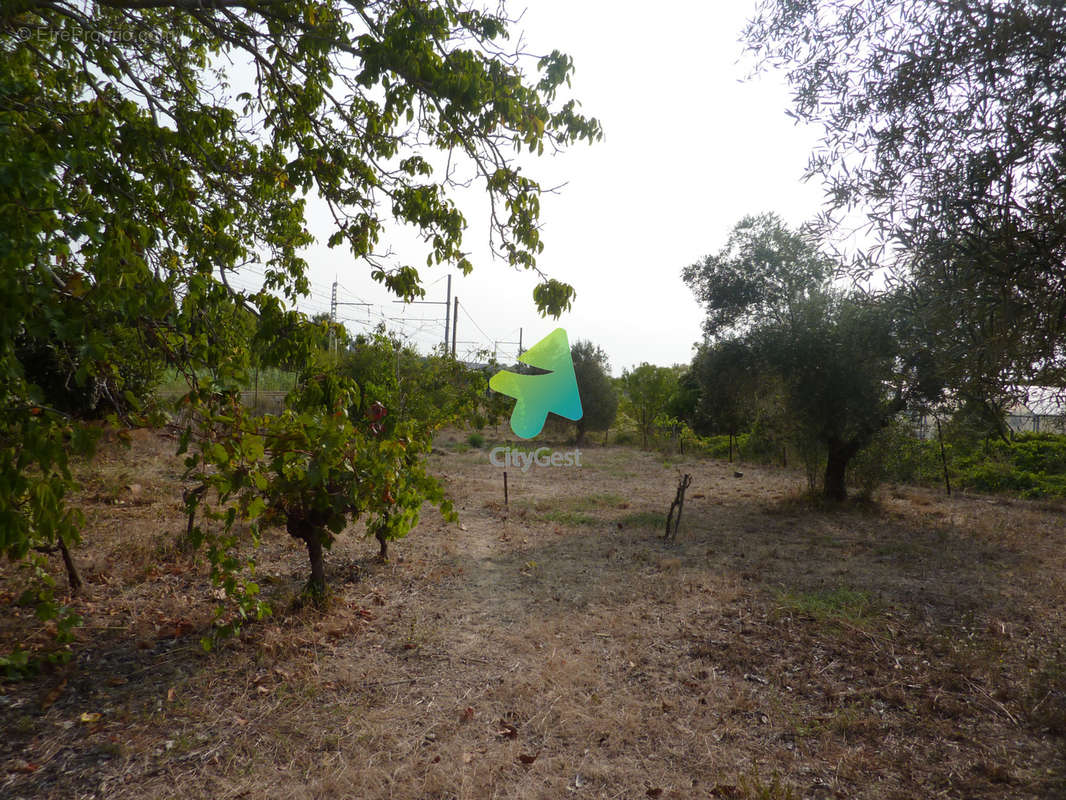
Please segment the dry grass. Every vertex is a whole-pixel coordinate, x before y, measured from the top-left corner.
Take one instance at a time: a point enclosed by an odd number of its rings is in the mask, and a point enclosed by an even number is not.
[[[460,509],[462,527],[444,525],[432,511],[384,566],[372,560],[373,547],[357,535],[342,538],[328,558],[334,600],[328,613],[291,609],[306,569],[303,553],[281,535],[269,538],[258,557],[265,590],[281,613],[209,656],[197,649],[213,604],[204,564],[178,546],[182,524],[174,441],[145,432],[128,452],[110,448],[92,467],[81,502],[90,520],[78,557],[88,578],[87,591],[73,602],[86,621],[73,667],[0,689],[0,796],[34,797],[680,798],[1051,798],[1065,795],[1066,655],[1062,648],[1066,540],[1060,507],[896,488],[872,505],[814,510],[797,498],[802,475],[748,466],[739,480],[727,463],[671,461],[625,449],[587,449],[582,468],[510,472],[511,504],[504,508],[501,476],[482,449],[458,453],[445,445],[433,461]],[[677,544],[666,546],[658,538],[679,468],[694,475]],[[26,611],[13,606],[11,570],[0,574],[4,642],[31,630]]]

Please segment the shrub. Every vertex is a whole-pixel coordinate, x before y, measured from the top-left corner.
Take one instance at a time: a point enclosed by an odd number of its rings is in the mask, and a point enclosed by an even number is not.
[[[965,487],[984,492],[1001,492],[1008,491],[1028,494],[1037,488],[1038,482],[1032,473],[1015,469],[1011,464],[1000,461],[985,461],[968,467],[959,477],[959,482]]]
[[[728,460],[730,451],[729,435],[713,435],[715,436],[704,437],[699,440],[701,452],[708,457]],[[746,433],[734,436],[733,443],[734,457],[747,456],[750,448],[751,435]]]
[[[753,460],[767,462],[775,462],[779,460],[785,447],[791,444],[791,430],[788,422],[780,414],[766,414],[758,417],[752,427],[751,431],[736,438],[738,442],[743,441],[741,452],[746,460]]]
[[[1066,473],[1066,436],[1044,433],[1027,433],[1018,435],[1011,444],[1001,441],[996,442],[992,452],[996,455],[1006,456],[1017,468],[1035,473],[1058,474]]]
[[[485,438],[480,432],[472,432],[467,438],[467,442],[472,448],[479,449],[485,444]]]
[[[1048,474],[1020,469],[1010,463],[994,460],[988,460],[980,463],[973,464],[961,472],[957,479],[960,485],[966,488],[982,492],[1013,492],[1027,498],[1038,498],[1052,496],[1066,496],[1066,474]]]
[[[897,421],[882,430],[865,450],[855,457],[849,469],[849,483],[860,488],[864,494],[870,495],[879,484],[886,481],[893,481],[905,483],[930,483],[939,481],[942,477],[939,443],[935,440],[923,441],[914,436],[905,423]],[[946,443],[945,447],[950,460],[951,456],[951,445]]]

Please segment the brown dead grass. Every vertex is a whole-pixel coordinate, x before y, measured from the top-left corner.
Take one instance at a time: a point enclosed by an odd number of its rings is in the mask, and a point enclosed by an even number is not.
[[[261,582],[280,613],[209,656],[198,649],[214,603],[203,562],[181,548],[180,471],[172,439],[148,432],[136,435],[130,451],[107,447],[89,471],[80,502],[90,520],[78,556],[89,585],[72,603],[85,620],[72,667],[0,688],[0,795],[13,797],[702,798],[1046,798],[1066,796],[1066,655],[1062,648],[1066,539],[1060,507],[896,487],[874,504],[828,510],[809,507],[798,494],[805,480],[792,472],[748,466],[739,480],[725,463],[679,461],[625,449],[587,449],[581,469],[510,471],[511,505],[503,507],[501,470],[490,466],[484,449],[458,453],[446,444],[432,462],[461,511],[462,526],[445,525],[433,511],[382,566],[357,530],[340,540],[328,560],[334,599],[327,613],[291,606],[306,574],[305,555],[280,533],[267,539],[258,557]],[[677,543],[665,546],[657,537],[680,468],[694,475]],[[3,642],[27,636],[30,612],[13,605],[14,575],[0,572]]]

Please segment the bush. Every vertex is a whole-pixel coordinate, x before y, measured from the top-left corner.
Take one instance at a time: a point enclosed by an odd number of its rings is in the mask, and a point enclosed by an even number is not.
[[[742,451],[745,459],[770,463],[777,462],[781,457],[783,449],[791,443],[790,426],[780,415],[769,414],[758,417],[748,434],[741,434],[737,440],[743,439],[743,446]]]
[[[701,453],[708,457],[720,459],[728,459],[730,451],[728,435],[715,435],[699,438],[698,442]],[[747,455],[750,448],[751,435],[744,433],[733,438],[734,459]]]
[[[485,438],[480,432],[472,432],[467,438],[468,443],[472,448],[479,449],[485,444]]]
[[[729,436],[725,435],[716,435],[703,438],[701,441],[702,446],[701,451],[706,455],[713,458],[725,459],[729,457]]]
[[[630,445],[639,444],[641,440],[639,429],[633,419],[623,412],[620,411],[617,416],[610,439],[614,444],[621,445]]]
[[[1051,475],[1019,469],[1014,465],[1001,461],[989,460],[969,467],[958,476],[958,483],[966,488],[982,492],[1012,492],[1027,498],[1038,498],[1055,496],[1066,497],[1066,475],[1060,474]]]
[[[897,421],[882,430],[871,443],[854,458],[849,466],[849,482],[868,496],[881,483],[888,481],[904,483],[934,483],[942,480],[942,470],[938,440],[919,440],[904,422]],[[945,442],[945,447],[950,461],[953,447]]]
[[[1046,434],[1021,434],[1013,441],[978,442],[961,440],[947,444],[949,467],[954,482],[961,487],[981,492],[1009,492],[1032,498],[1052,496],[1066,496],[1066,435]],[[929,446],[936,447],[936,442],[929,442]]]
[[[1038,486],[1039,482],[1031,472],[1017,470],[1011,464],[998,461],[987,461],[969,467],[959,477],[959,483],[967,488],[983,492],[1018,492],[1029,496]]]
[[[993,454],[1008,457],[1017,468],[1035,473],[1056,474],[1066,473],[1066,436],[1046,433],[1027,433],[1018,435],[1009,445],[1002,441],[997,441],[993,449]]]

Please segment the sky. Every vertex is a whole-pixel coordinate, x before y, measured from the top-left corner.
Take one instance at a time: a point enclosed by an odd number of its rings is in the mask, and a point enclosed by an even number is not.
[[[444,301],[447,274],[453,274],[452,292],[459,297],[458,354],[464,356],[479,348],[495,350],[501,361],[514,360],[520,328],[526,349],[560,325],[572,342],[587,338],[607,351],[613,375],[644,362],[662,365],[689,362],[704,315],[680,276],[682,268],[721,248],[734,224],[746,214],[774,211],[795,226],[815,216],[824,197],[818,182],[803,183],[802,174],[817,133],[797,126],[785,113],[791,104],[782,73],[767,73],[745,81],[752,67],[738,38],[755,2],[664,2],[653,5],[597,0],[530,0],[516,31],[523,30],[527,50],[538,54],[560,49],[576,63],[571,92],[604,127],[604,140],[531,161],[528,172],[544,186],[565,185],[559,192],[542,197],[542,236],[545,246],[537,265],[552,277],[571,283],[577,292],[572,309],[557,320],[539,317],[531,295],[538,277],[489,256],[487,215],[475,200],[463,209],[470,224],[465,240],[476,267],[469,277],[440,266],[422,272],[428,300]],[[444,339],[444,305],[401,305],[370,279],[368,266],[353,261],[342,248],[331,250],[320,244],[307,250],[313,294],[299,309],[312,313],[328,310],[334,280],[341,302],[370,302],[373,307],[339,306],[338,316],[355,333],[382,319],[423,351]],[[308,219],[312,230],[323,242],[330,231],[325,214],[312,204]],[[511,2],[512,15],[522,7]]]

